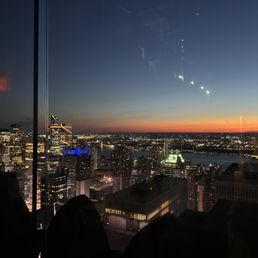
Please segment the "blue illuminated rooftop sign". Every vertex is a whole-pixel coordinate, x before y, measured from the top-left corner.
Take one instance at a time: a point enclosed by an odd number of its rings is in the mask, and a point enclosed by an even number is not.
[[[90,147],[86,146],[82,149],[79,148],[81,147],[76,148],[66,149],[63,150],[63,154],[64,156],[69,155],[77,156],[86,155],[90,156],[89,153],[89,148]]]

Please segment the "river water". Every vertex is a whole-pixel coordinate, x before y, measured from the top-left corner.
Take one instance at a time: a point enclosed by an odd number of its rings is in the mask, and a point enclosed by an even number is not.
[[[208,165],[211,163],[216,163],[225,167],[230,165],[231,163],[248,162],[258,162],[258,161],[255,161],[249,157],[244,157],[234,153],[207,153],[199,152],[201,153],[196,152],[198,153],[183,153],[182,155],[185,160],[190,160],[192,164],[201,164]],[[147,152],[135,152],[133,157],[138,157],[143,156],[147,157],[151,153]],[[111,156],[111,150],[105,150],[104,153],[105,158],[110,158]]]
[[[242,157],[238,154],[220,153],[183,153],[183,155],[184,159],[189,160],[190,160],[192,164],[202,164],[207,165],[211,163],[216,163],[223,166],[229,166],[231,163],[248,162],[254,161],[249,157]]]

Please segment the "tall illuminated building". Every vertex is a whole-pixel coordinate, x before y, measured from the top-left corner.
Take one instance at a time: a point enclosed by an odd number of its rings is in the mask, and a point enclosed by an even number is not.
[[[161,162],[161,171],[164,175],[175,178],[182,178],[186,179],[188,174],[188,170],[186,166],[187,163],[180,152],[176,150],[172,150],[168,155],[166,159]]]
[[[49,150],[51,154],[55,155],[59,155],[61,154],[64,147],[71,146],[73,145],[73,143],[72,126],[70,125],[59,123],[57,121],[57,117],[53,115],[51,115],[51,120],[49,126]]]
[[[69,199],[71,192],[70,190],[71,186],[69,174],[69,167],[62,166],[64,162],[62,159],[65,148],[68,148],[73,146],[72,126],[67,124],[59,123],[57,118],[55,115],[51,115],[51,117],[48,129],[48,134],[46,140],[45,164],[42,168],[40,172],[41,180],[41,193],[42,205],[50,205],[55,203],[62,204]],[[73,169],[70,170],[73,172]]]
[[[148,157],[139,157],[137,160],[137,167],[138,181],[146,180],[147,179],[151,177],[152,167],[152,159]]]
[[[192,165],[191,167],[190,165],[189,173],[187,179],[187,185],[188,203],[188,209],[195,210],[197,210],[197,193],[198,179],[201,175],[202,174],[201,169],[202,171],[202,166],[200,165]]]
[[[198,205],[197,210],[200,211],[209,212],[215,204],[216,200],[216,188],[215,183],[219,176],[221,172],[221,167],[217,165],[213,165],[211,164],[204,170],[204,174],[202,178],[202,179],[198,185],[199,188],[197,189],[198,197],[197,195],[198,201]]]
[[[10,126],[10,130],[4,129],[0,130],[0,161],[2,161],[6,164],[14,164],[12,165],[18,164],[22,164],[24,160],[23,149],[23,139],[24,135],[22,130],[17,126],[17,125],[13,124]]]
[[[209,212],[214,205],[216,200],[215,197],[215,183],[221,172],[221,167],[215,164],[211,164],[206,167],[200,164],[200,165],[190,165],[187,181],[188,197],[188,208],[192,210],[196,210],[200,212]]]
[[[11,134],[9,130],[5,129],[1,129],[0,132],[0,161],[1,161],[6,164],[10,162],[10,148]]]
[[[42,206],[54,204],[64,204],[69,198],[69,170],[65,168],[59,167],[55,172],[51,173],[49,173],[47,177],[41,177],[41,202]]]
[[[32,210],[32,202],[33,198],[32,193],[32,169],[30,168],[23,170],[22,173],[17,173],[13,172],[17,175],[18,183],[19,181],[19,186],[21,193],[22,196],[27,206],[30,211]],[[37,208],[38,210],[41,206],[41,195],[40,182],[40,178],[38,178],[37,182]]]
[[[22,151],[23,153],[23,133],[20,127],[15,124],[12,124],[10,128],[10,157],[13,164],[15,163],[19,163],[18,164],[23,162]]]
[[[25,164],[27,165],[31,165],[33,160],[33,142],[32,137],[26,137],[24,140],[24,150],[25,156],[24,154]],[[38,141],[38,154],[43,155],[45,152],[45,144],[43,139],[41,138],[39,138]]]
[[[98,169],[98,162],[100,158],[99,155],[100,157],[99,153],[99,149],[95,148],[93,148],[92,153],[92,170],[94,171]]]
[[[68,169],[69,169],[69,196],[72,197],[78,195],[79,193],[83,194],[87,193],[85,189],[89,182],[88,182],[91,176],[92,168],[92,157],[89,152],[89,148],[90,147],[86,146],[85,147],[81,149],[80,147],[74,148],[66,148],[63,150],[62,161],[62,167]],[[89,196],[89,194],[86,195]]]
[[[165,160],[169,154],[168,147],[168,143],[165,139],[163,146],[163,156]]]
[[[157,145],[153,145],[151,151],[152,167],[153,171],[157,172],[158,171],[160,170],[161,163],[163,155],[162,149],[159,145],[155,144]]]
[[[91,175],[91,156],[87,154],[83,154],[79,156],[78,155],[78,159],[76,169],[76,176],[77,180],[89,178]]]
[[[120,176],[121,178],[121,190],[130,186],[130,181],[132,172],[133,162],[132,152],[125,146],[117,146],[115,150],[113,150],[111,156],[111,160],[112,168],[113,168],[115,172],[114,171],[115,176]]]
[[[61,156],[61,165],[63,168],[67,168],[69,171],[69,196],[73,197],[76,196],[76,169],[77,163],[78,161],[77,156],[71,155],[65,155]]]

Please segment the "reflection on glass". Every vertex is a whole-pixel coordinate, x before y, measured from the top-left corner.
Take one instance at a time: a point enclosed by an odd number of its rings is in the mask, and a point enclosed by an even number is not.
[[[51,236],[59,233],[57,224],[70,229],[76,241],[77,228],[86,227],[89,209],[107,236],[113,249],[124,251],[133,237],[146,233],[156,222],[165,218],[180,224],[183,220],[188,230],[192,223],[190,218],[199,218],[195,228],[203,228],[204,217],[207,232],[214,234],[214,226],[225,220],[228,228],[240,222],[237,235],[243,243],[249,243],[248,233],[239,229],[252,226],[242,211],[247,210],[255,226],[258,222],[254,215],[258,198],[257,99],[257,28],[258,2],[197,0],[192,3],[185,0],[155,0],[65,1],[46,1],[41,11],[40,85],[38,152],[38,184],[37,192],[38,228],[45,228]],[[4,173],[14,172],[18,179],[20,192],[29,210],[32,208],[32,163],[33,159],[32,128],[32,31],[31,20],[28,15],[33,9],[17,2],[16,18],[6,25],[0,24],[0,30],[14,33],[6,33],[0,51],[0,106],[0,170]],[[227,231],[227,237],[231,240],[234,230],[223,230],[218,227],[218,235]],[[2,19],[7,20],[11,6],[6,0],[4,6],[7,10]],[[65,243],[59,251],[69,252]],[[49,245],[50,250],[60,248]],[[172,230],[169,223],[165,230]]]

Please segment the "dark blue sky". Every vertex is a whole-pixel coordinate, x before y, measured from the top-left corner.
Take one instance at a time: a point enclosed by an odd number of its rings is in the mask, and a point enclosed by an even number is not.
[[[244,130],[258,130],[258,103],[256,99],[258,92],[258,2],[254,0],[128,0],[50,0],[48,6],[48,34],[49,108],[64,122],[73,124],[75,131],[239,131],[239,122],[242,118]],[[32,35],[33,1],[2,0],[0,29],[2,38],[0,53],[0,76],[8,77],[10,81],[10,91],[0,94],[0,127],[4,127],[13,122],[21,122],[26,125],[30,125],[32,106]],[[183,38],[184,55],[182,56],[180,43]],[[178,79],[179,74],[184,76],[184,81]],[[45,92],[41,89],[41,101]],[[42,57],[46,54],[42,46]],[[194,80],[194,85],[189,84]]]

